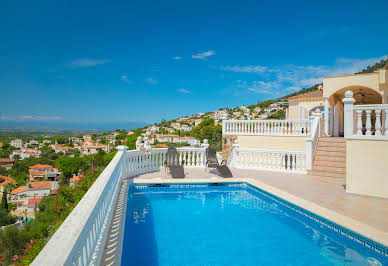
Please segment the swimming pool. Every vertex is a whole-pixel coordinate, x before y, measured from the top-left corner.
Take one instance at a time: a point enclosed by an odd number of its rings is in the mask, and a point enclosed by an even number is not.
[[[346,234],[335,231],[326,224],[311,218],[308,213],[301,212],[298,208],[246,183],[226,184],[206,184],[186,185],[172,184],[159,186],[139,185],[129,186],[121,261],[121,265],[345,265],[388,265],[388,257],[350,238]]]

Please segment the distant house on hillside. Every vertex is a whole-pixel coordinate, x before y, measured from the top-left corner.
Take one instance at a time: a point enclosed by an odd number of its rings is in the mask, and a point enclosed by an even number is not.
[[[14,158],[16,155],[20,157],[21,161],[22,160],[26,158],[30,158],[33,157],[38,158],[40,157],[41,151],[38,149],[34,149],[23,147],[18,150],[14,150],[10,156],[10,158]]]
[[[157,134],[156,133],[155,138],[158,142],[168,142],[175,143],[179,141],[179,136],[175,135],[169,135]]]
[[[0,202],[1,202],[3,195],[3,194],[5,191],[5,186],[10,183],[14,184],[15,186],[17,181],[12,178],[8,176],[1,176],[0,174]]]
[[[41,164],[37,164],[29,167],[30,181],[32,181],[44,179],[53,180],[51,181],[57,180],[59,173],[58,169],[53,167],[54,166]]]
[[[21,214],[22,211],[30,212],[34,211],[41,199],[46,196],[50,195],[53,191],[58,189],[58,183],[50,181],[39,181],[37,182],[29,182],[28,185],[19,187],[13,190],[8,200],[8,202],[13,204],[17,206],[16,213]]]
[[[24,142],[20,139],[13,139],[15,140],[11,140],[11,144],[10,145],[17,148],[20,148],[24,146]]]
[[[200,140],[195,139],[194,137],[189,136],[187,137],[181,137],[179,141],[177,142],[182,143],[188,143],[189,145],[194,147],[195,146],[200,146]]]
[[[76,143],[80,143],[80,139],[77,137],[70,137],[69,140],[69,142]]]
[[[15,160],[10,158],[0,158],[0,167],[4,167],[7,170],[11,169],[13,165]]]
[[[56,153],[63,152],[63,153],[67,153],[71,150],[74,150],[74,148],[69,147],[57,144],[58,145],[51,145],[51,147]]]
[[[92,136],[88,134],[84,135],[83,134],[83,139],[84,141],[88,141],[92,140]]]
[[[69,181],[70,185],[70,186],[74,186],[75,184],[76,183],[83,179],[84,175],[82,174],[76,175],[74,174],[72,178],[71,177]]]
[[[39,145],[39,141],[35,140],[31,140],[29,143],[29,145]]]

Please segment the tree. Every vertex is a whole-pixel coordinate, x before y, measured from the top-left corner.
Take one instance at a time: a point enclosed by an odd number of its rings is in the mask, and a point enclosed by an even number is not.
[[[8,205],[7,198],[7,194],[4,190],[2,197],[1,204],[1,208],[4,209],[8,211]]]
[[[4,167],[0,167],[0,175],[7,176],[8,174],[8,172],[6,168]]]

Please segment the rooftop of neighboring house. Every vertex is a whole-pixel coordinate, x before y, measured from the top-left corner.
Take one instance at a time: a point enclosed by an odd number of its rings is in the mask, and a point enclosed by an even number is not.
[[[4,176],[0,175],[0,186],[4,186],[8,184],[9,183],[11,183],[16,184],[16,180],[15,180],[12,178],[8,176]]]
[[[181,140],[194,139],[196,138],[189,136],[186,137],[181,137]]]
[[[12,140],[12,142],[19,142],[23,140],[20,139],[16,139]]]
[[[42,189],[51,189],[51,182],[53,181],[39,181],[35,182],[31,182],[26,186],[22,186],[15,189],[11,191],[11,194],[16,194],[27,191],[31,190]]]
[[[83,135],[83,137],[91,137],[91,135],[89,134],[85,134],[87,135]]]
[[[175,135],[163,134],[156,134],[156,137],[175,137],[175,138],[180,136]]]
[[[62,150],[66,150],[66,151],[74,148],[70,147],[69,147],[57,144],[58,145],[51,145],[55,148],[53,149]]]
[[[38,164],[31,166],[28,168],[33,169],[42,169],[53,168],[53,166],[45,164]]]
[[[32,198],[28,200],[28,206],[35,206],[40,203],[43,198]]]
[[[73,176],[72,179],[71,177],[69,182],[72,183],[78,181],[79,181],[85,176],[83,174],[79,174],[81,175]]]
[[[166,144],[156,144],[155,147],[160,148],[168,148],[168,145]]]
[[[301,94],[288,98],[288,101],[292,101],[306,99],[321,99],[323,96],[323,92],[320,90],[315,90],[313,91]]]
[[[15,159],[7,158],[0,158],[0,163],[14,163]]]

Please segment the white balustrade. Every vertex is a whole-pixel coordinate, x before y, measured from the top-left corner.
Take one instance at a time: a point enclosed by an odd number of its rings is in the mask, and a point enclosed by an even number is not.
[[[310,134],[311,124],[310,120],[223,120],[223,135],[256,135],[283,136],[281,135],[290,136],[304,136]]]
[[[304,173],[306,172],[306,153],[304,152],[283,151],[271,150],[248,149],[238,148],[234,148],[234,157],[231,163],[234,167],[238,168],[255,169],[259,169],[277,171],[297,172]]]
[[[109,226],[113,209],[121,182],[125,178],[135,176],[144,173],[155,171],[164,167],[164,163],[166,156],[167,148],[157,149],[153,149],[149,152],[134,150],[127,151],[125,146],[119,146],[118,151],[116,155],[100,175],[81,200],[65,220],[40,253],[33,262],[32,265],[84,265],[99,264],[108,226]],[[194,148],[185,147],[177,149],[180,162],[184,161],[185,167],[204,167],[205,163],[205,148]]]
[[[356,113],[357,120],[356,127],[353,131],[352,138],[382,139],[388,139],[388,104],[373,104],[371,105],[354,105],[353,109]]]

